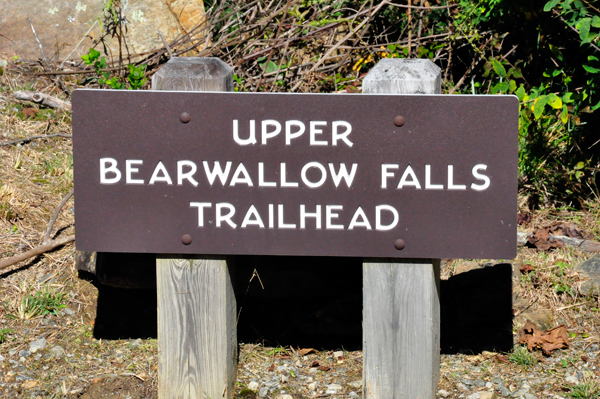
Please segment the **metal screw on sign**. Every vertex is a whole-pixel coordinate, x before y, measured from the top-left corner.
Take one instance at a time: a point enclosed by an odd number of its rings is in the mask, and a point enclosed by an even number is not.
[[[181,240],[184,245],[188,245],[191,244],[192,240],[192,239],[191,235],[187,234],[186,234],[182,236]]]
[[[405,118],[402,116],[396,116],[394,119],[394,124],[399,127],[403,126],[405,123]]]
[[[400,250],[404,249],[406,245],[405,241],[401,239],[397,239],[394,243],[394,247],[398,250]]]
[[[183,123],[187,123],[191,120],[191,116],[187,112],[183,112],[180,116],[180,121]]]

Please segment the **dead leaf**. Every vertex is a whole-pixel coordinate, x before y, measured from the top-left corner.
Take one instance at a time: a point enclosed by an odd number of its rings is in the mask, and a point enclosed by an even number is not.
[[[316,360],[312,362],[311,367],[319,367],[320,364],[318,364],[320,363]]]
[[[536,247],[537,249],[545,251],[554,248],[559,248],[565,246],[561,241],[550,239],[550,227],[545,227],[547,228],[536,229],[532,235],[528,237],[528,242]]]
[[[28,108],[22,108],[22,110],[21,111],[26,118],[31,118],[35,117],[39,110],[35,108],[31,108],[27,107]]]
[[[299,349],[298,352],[300,355],[305,356],[311,353],[316,353],[316,350],[313,348],[305,348],[303,349]]]
[[[268,370],[269,372],[273,372],[275,368],[275,365],[273,364],[272,363]]]
[[[559,349],[565,349],[569,347],[568,337],[566,327],[564,324],[554,327],[543,334],[529,319],[520,333],[519,342],[527,345],[529,351],[533,351],[535,349],[541,349],[545,356],[550,356],[552,351]]]
[[[332,368],[326,365],[323,365],[316,368],[319,370],[324,371],[328,371]]]
[[[528,273],[533,271],[534,269],[532,265],[528,264],[523,264],[520,268],[520,272],[523,274],[528,274]]]
[[[525,213],[519,213],[517,216],[517,221],[518,225],[524,225],[528,224],[531,220],[532,218],[531,214]]]
[[[35,387],[39,385],[39,381],[35,380],[27,380],[29,381],[25,381],[21,386],[21,388],[26,389],[30,389]]]

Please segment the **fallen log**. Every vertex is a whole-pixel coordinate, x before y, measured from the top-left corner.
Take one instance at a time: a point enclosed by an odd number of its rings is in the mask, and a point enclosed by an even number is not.
[[[71,110],[71,105],[70,103],[44,93],[39,92],[23,91],[17,91],[13,93],[13,97],[18,100],[24,101],[28,101],[47,106],[53,108],[58,109]]]

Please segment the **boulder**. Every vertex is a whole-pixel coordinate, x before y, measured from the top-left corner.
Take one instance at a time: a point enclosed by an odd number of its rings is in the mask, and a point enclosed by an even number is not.
[[[43,58],[28,19],[30,19],[48,59],[61,62],[72,52],[70,59],[81,60],[80,56],[87,53],[93,44],[92,39],[98,40],[102,34],[98,21],[103,21],[104,5],[103,0],[77,0],[65,2],[30,0],[0,1],[0,31],[5,37],[0,36],[0,59],[8,59],[16,55],[23,59],[34,59]],[[138,54],[148,52],[164,46],[157,32],[161,31],[169,42],[182,33],[187,33],[195,26],[204,22],[205,13],[203,0],[123,0],[123,13],[127,23],[126,39],[130,54]],[[118,58],[118,42],[116,38],[112,38],[107,41],[109,52]],[[206,31],[198,31],[195,39],[201,39]],[[97,49],[104,52],[101,44]]]
[[[579,289],[580,294],[586,296],[594,295],[598,296],[600,293],[600,254],[597,254],[588,259],[574,268],[573,271],[578,273],[580,278]]]

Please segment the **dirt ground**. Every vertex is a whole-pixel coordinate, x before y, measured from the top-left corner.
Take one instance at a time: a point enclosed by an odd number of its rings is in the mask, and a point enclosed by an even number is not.
[[[545,398],[549,397],[600,398],[600,322],[598,297],[582,297],[577,290],[579,278],[572,268],[593,255],[570,246],[542,249],[520,246],[517,259],[506,261],[482,261],[444,260],[442,274],[442,363],[438,397],[478,399],[478,392],[493,392],[499,397]],[[154,290],[122,290],[104,286],[79,277],[74,265],[75,247],[70,243],[0,270],[0,398],[155,398],[157,383],[156,298]],[[287,269],[271,258],[253,279],[253,267],[240,274],[240,352],[235,398],[304,398],[321,397],[362,398],[362,379],[360,264],[356,259],[341,272],[328,259],[311,259]],[[17,90],[38,90],[69,100],[49,80],[32,80],[17,72],[0,75],[0,261],[37,247],[42,241],[53,213],[72,186],[72,148],[70,138],[58,136],[6,144],[26,137],[57,134],[70,135],[70,113],[12,100],[11,93]],[[568,223],[593,240],[600,241],[600,204],[591,202],[578,210],[571,208],[552,208],[528,213],[525,198],[520,198],[520,211],[526,217],[519,230],[530,232],[557,222]],[[546,357],[540,351],[529,352],[516,342],[525,320],[531,318],[545,330],[564,323],[570,347],[556,350]],[[72,197],[61,210],[49,237],[59,239],[74,234],[73,203]]]

